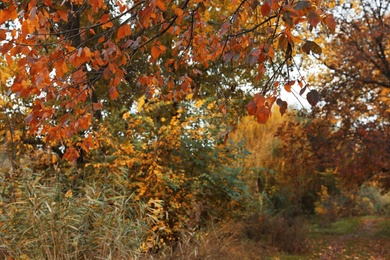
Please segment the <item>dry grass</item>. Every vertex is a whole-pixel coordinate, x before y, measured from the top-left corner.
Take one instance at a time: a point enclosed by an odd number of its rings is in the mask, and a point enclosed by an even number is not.
[[[22,256],[27,256],[32,259],[131,259],[139,257],[142,245],[148,232],[150,223],[147,214],[147,205],[134,201],[132,195],[123,187],[118,186],[114,189],[97,182],[86,184],[82,187],[78,187],[76,192],[69,189],[60,181],[53,178],[47,178],[42,174],[26,174],[13,183],[2,182],[0,198],[2,204],[0,208],[0,259],[4,259],[9,256],[18,259]]]
[[[146,255],[141,259],[176,259],[181,260],[212,259],[236,259],[247,260],[263,259],[266,254],[265,248],[262,243],[251,240],[245,236],[244,227],[245,226],[244,222],[238,222],[229,221],[222,223],[211,225],[205,231],[189,232],[183,236],[181,240],[168,250],[157,255]]]

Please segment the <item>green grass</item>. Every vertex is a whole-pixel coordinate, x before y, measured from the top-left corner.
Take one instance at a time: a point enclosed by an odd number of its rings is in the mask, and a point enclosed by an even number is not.
[[[390,239],[390,219],[385,219],[381,221],[378,226],[378,231],[376,233],[377,236],[383,237],[389,239]]]
[[[357,230],[359,226],[359,218],[353,217],[355,218],[349,218],[343,219],[333,223],[328,226],[321,226],[315,223],[312,227],[311,236],[316,237],[324,235],[347,235],[352,234],[357,231]]]

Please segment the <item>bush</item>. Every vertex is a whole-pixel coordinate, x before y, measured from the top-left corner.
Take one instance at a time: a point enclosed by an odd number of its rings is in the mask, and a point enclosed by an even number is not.
[[[257,214],[247,218],[245,228],[246,234],[248,238],[257,241],[264,241],[269,245],[277,248],[284,252],[293,253],[304,253],[307,249],[307,243],[308,225],[299,217],[291,217],[287,218],[282,216],[264,216]]]
[[[338,190],[337,192],[329,193],[327,187],[322,186],[320,194],[320,200],[316,202],[316,212],[320,219],[320,224],[327,225],[335,221],[340,218],[353,216],[376,215],[385,215],[389,213],[390,197],[390,193],[383,195],[381,194],[381,190],[374,185],[364,184],[357,190]]]

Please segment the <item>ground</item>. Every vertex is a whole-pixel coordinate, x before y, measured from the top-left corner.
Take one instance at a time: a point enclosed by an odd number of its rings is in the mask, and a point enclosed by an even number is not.
[[[331,260],[342,259],[383,260],[390,259],[390,218],[378,217],[361,217],[359,218],[350,218],[338,221],[327,227],[321,227],[317,225],[313,225],[309,237],[309,249],[307,253],[303,255],[286,255],[282,254],[277,256],[266,257],[266,259],[312,259]]]

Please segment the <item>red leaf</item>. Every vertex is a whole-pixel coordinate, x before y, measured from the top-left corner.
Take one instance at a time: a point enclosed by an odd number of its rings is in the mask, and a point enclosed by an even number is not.
[[[252,100],[251,100],[246,107],[249,114],[250,115],[255,115],[257,110],[257,107],[254,101]]]
[[[268,16],[270,14],[271,8],[269,4],[267,3],[269,2],[265,2],[261,7],[261,12],[263,16]]]
[[[255,104],[259,107],[263,105],[264,105],[265,100],[266,100],[264,96],[258,93],[257,92],[254,96],[254,100]]]
[[[270,116],[271,115],[270,110],[263,106],[257,111],[257,122],[261,124],[265,124],[268,120]]]
[[[309,12],[308,17],[307,16],[309,24],[315,28],[320,21],[320,19],[319,15],[318,15],[314,12]]]

